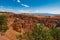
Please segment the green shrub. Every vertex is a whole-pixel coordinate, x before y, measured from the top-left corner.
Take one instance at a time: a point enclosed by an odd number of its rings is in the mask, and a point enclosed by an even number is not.
[[[51,34],[54,39],[55,40],[60,40],[60,30],[58,29],[55,28],[57,27],[53,27],[49,30],[51,30]]]
[[[17,35],[17,37],[16,35],[17,39],[22,40],[33,40],[33,38],[30,31],[27,31],[21,35]]]
[[[60,40],[60,30],[58,28],[57,33],[57,37],[58,35],[57,40]]]
[[[26,40],[60,40],[60,30],[56,29],[56,27],[49,28],[44,26],[45,25],[39,23],[33,28],[35,29],[31,32],[29,31],[25,31],[25,33],[23,33],[23,34],[18,36],[18,39],[21,40],[25,39]]]
[[[53,27],[49,30],[51,30],[51,36],[56,40],[57,36],[57,29],[54,27]]]
[[[6,26],[0,26],[0,32],[6,32],[8,30],[8,26],[4,25]]]
[[[16,37],[17,39],[22,40],[22,38],[23,40],[22,35],[16,35]]]
[[[0,15],[0,32],[6,32],[8,28],[7,23],[6,16],[4,15]]]
[[[35,40],[54,40],[50,33],[50,29],[46,27],[45,27],[41,24],[37,24],[36,28],[35,26],[33,33],[32,31],[32,35],[34,39]]]
[[[7,23],[6,22],[6,16],[2,15],[0,15],[0,25]]]

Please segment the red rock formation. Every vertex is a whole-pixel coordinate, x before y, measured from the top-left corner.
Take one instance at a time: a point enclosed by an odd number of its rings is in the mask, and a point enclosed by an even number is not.
[[[35,16],[35,15],[25,15],[25,14],[13,14],[13,15],[10,14],[10,15],[8,15],[8,18],[9,20],[8,21],[14,22],[12,24],[13,29],[16,30],[16,31],[21,32],[21,30],[19,29],[24,28],[29,30],[33,30],[33,28],[35,26],[36,23],[43,23],[46,27],[54,27],[58,22],[60,22],[60,15],[59,18],[57,16]],[[9,18],[10,18],[10,19]]]

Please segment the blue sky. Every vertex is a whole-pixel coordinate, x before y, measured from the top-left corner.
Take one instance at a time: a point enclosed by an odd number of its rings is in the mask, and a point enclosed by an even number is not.
[[[47,13],[56,14],[60,14],[60,0],[0,0],[0,11],[6,12],[10,12],[21,13]]]

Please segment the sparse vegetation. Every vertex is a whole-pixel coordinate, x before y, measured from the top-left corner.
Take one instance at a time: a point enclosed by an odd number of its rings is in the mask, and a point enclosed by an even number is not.
[[[60,40],[60,30],[57,30],[57,40]]]
[[[22,35],[16,35],[16,36],[18,40],[22,40]]]
[[[0,33],[2,33],[6,32],[8,28],[6,20],[6,16],[4,15],[0,15]]]
[[[21,40],[25,39],[26,40],[60,40],[60,30],[59,30],[54,27],[50,28],[44,27],[44,25],[39,23],[35,26],[37,27],[34,27],[34,31],[33,29],[32,33],[28,31],[27,31],[21,35],[18,35],[18,39]]]
[[[50,29],[46,27],[45,28],[43,24],[37,24],[36,28],[35,26],[33,33],[32,31],[32,35],[34,39],[35,40],[54,40],[50,33]]]

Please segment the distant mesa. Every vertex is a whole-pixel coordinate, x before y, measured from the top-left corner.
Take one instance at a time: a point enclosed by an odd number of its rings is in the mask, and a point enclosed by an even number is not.
[[[5,13],[16,14],[20,14],[29,15],[33,14],[32,15],[44,16],[60,16],[60,14],[56,14],[48,13],[19,13],[7,12],[0,12],[1,13]]]

